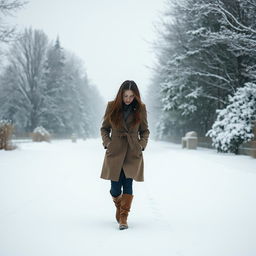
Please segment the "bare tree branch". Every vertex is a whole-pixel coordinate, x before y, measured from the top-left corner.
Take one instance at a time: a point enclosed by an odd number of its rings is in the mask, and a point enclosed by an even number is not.
[[[235,18],[233,14],[232,14],[227,10],[221,6],[220,1],[218,0],[217,8],[214,9],[219,12],[220,12],[225,19],[231,27],[232,26],[234,29],[242,31],[244,30],[249,31],[255,34],[256,34],[256,30],[253,29],[244,25]],[[234,26],[227,18],[228,15],[236,24],[242,28],[244,29],[242,30]]]
[[[10,15],[14,12],[21,8],[26,4],[29,2],[27,1],[15,0],[9,1],[11,0],[0,0],[0,13],[3,13],[5,15]]]
[[[249,0],[245,1],[250,4],[255,7],[256,7],[256,3],[254,3]]]
[[[8,25],[3,22],[3,16],[8,16],[6,15],[12,16],[17,10],[21,9],[24,5],[28,3],[27,1],[19,0],[0,0],[0,42],[6,43],[10,41],[14,36],[15,34],[15,27],[9,27]]]

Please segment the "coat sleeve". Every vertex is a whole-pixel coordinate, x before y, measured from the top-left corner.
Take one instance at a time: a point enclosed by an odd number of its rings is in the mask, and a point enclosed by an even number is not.
[[[108,102],[108,105],[107,105],[103,120],[102,125],[100,130],[103,143],[104,148],[106,149],[108,145],[111,141],[110,135],[111,129],[111,125],[109,121],[108,119],[107,121],[106,115],[110,109],[110,102]]]
[[[142,149],[142,151],[144,151],[147,145],[148,139],[150,132],[148,128],[147,115],[146,107],[144,103],[142,106],[141,118],[141,122],[139,128],[139,133],[140,137],[139,144],[141,145]]]

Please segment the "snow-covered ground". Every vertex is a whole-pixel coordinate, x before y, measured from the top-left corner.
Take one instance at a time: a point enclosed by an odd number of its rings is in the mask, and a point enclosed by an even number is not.
[[[104,154],[100,138],[74,143],[70,141],[54,141],[50,143],[19,143],[19,148],[13,152],[0,151],[0,256],[68,256],[97,255],[126,256],[130,255],[189,256],[256,256],[256,160],[247,156],[235,156],[231,154],[219,154],[212,150],[201,148],[195,151],[181,149],[180,145],[163,142],[150,141],[144,154],[145,166],[145,183],[134,182],[134,199],[129,219],[129,230],[120,231],[114,217],[115,209],[109,193],[110,182],[99,178]]]

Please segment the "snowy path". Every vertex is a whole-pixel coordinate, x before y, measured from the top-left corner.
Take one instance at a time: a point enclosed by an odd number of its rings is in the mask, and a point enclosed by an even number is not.
[[[104,152],[100,139],[92,139],[74,144],[69,141],[55,141],[51,143],[22,143],[17,151],[9,152],[0,151],[0,256],[48,256],[121,255],[198,256],[256,256],[256,160],[246,156],[234,156],[230,154],[218,154],[212,150],[202,149],[195,151],[182,150],[179,145],[150,141],[144,154],[145,164],[145,182],[141,183],[134,182],[134,200],[129,218],[129,230],[119,231],[114,218],[114,207],[109,194],[109,182],[99,178]]]

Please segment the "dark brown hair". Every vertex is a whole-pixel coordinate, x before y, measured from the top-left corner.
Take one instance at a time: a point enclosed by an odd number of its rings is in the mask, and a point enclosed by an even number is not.
[[[133,119],[132,126],[136,126],[135,125],[140,122],[141,118],[140,111],[141,113],[142,104],[140,96],[140,93],[137,85],[134,81],[130,80],[125,80],[121,85],[116,96],[109,112],[108,113],[106,118],[108,118],[110,122],[111,123],[120,128],[121,126],[123,116],[122,115],[123,99],[123,95],[126,90],[132,90],[134,94],[134,98],[132,103],[130,104],[133,104]]]

